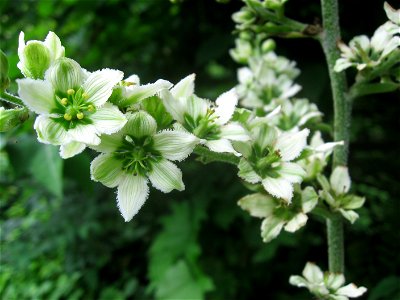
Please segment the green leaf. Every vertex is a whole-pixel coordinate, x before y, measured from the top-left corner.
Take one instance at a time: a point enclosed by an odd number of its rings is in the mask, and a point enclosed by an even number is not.
[[[172,213],[162,219],[163,229],[154,240],[149,253],[149,271],[148,275],[151,283],[149,288],[154,290],[157,299],[203,299],[205,292],[211,290],[213,286],[211,280],[202,271],[198,261],[201,251],[197,238],[201,222],[205,217],[205,206],[204,202],[198,201],[193,203],[184,202],[182,203],[177,203],[172,206]]]
[[[383,279],[370,291],[370,295],[368,299],[369,300],[375,300],[396,299],[400,299],[400,277],[394,276],[390,276]]]
[[[34,178],[48,191],[58,197],[62,197],[63,182],[62,178],[63,162],[58,153],[58,148],[50,145],[44,145],[39,148],[34,156],[32,161],[29,167],[29,170]]]
[[[184,260],[179,260],[176,264],[171,266],[164,275],[159,284],[159,288],[157,289],[156,296],[157,299],[204,299],[204,293],[213,289],[213,285],[211,281],[208,277],[204,276],[197,276],[190,269],[188,265]]]

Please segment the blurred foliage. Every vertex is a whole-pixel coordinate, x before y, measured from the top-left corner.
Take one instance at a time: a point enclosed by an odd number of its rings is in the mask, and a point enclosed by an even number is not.
[[[251,299],[261,296],[267,299],[309,299],[307,292],[288,286],[289,275],[300,273],[306,261],[314,261],[326,268],[325,228],[320,219],[315,218],[296,234],[284,233],[270,244],[263,244],[259,235],[260,222],[240,210],[235,202],[246,193],[233,167],[215,163],[205,166],[191,160],[181,165],[186,186],[185,192],[165,194],[154,191],[138,216],[131,223],[124,223],[117,210],[114,192],[90,180],[89,165],[95,154],[88,151],[76,157],[63,161],[59,158],[55,147],[39,144],[32,129],[32,117],[24,125],[0,136],[0,223],[1,227],[0,292],[2,299],[201,299]],[[89,70],[106,67],[122,69],[126,75],[137,73],[144,83],[162,78],[175,82],[194,71],[197,75],[196,91],[200,96],[212,98],[236,84],[236,66],[228,56],[228,49],[233,46],[231,14],[240,8],[240,1],[231,1],[225,5],[212,0],[188,0],[176,5],[164,0],[102,0],[92,1],[66,0],[54,1],[2,0],[0,4],[0,47],[8,54],[11,80],[22,76],[16,67],[18,35],[22,29],[28,39],[43,39],[49,30],[57,32],[66,47],[67,54]],[[398,138],[399,94],[389,94],[359,99],[354,106],[350,167],[355,193],[366,195],[367,201],[355,226],[346,226],[347,279],[370,288],[364,299],[375,300],[400,299],[399,248],[399,177]],[[302,72],[300,83],[304,85],[302,94],[318,104],[328,121],[332,119],[329,85],[322,52],[317,42],[308,40],[278,40],[278,53],[297,61]],[[384,13],[378,0],[365,6],[362,0],[340,1],[344,40],[358,34],[371,34],[376,27],[384,22]],[[319,18],[319,1],[297,0],[287,4],[288,15],[310,24]],[[363,14],[354,14],[363,5]],[[369,22],[358,22],[367,15]],[[14,82],[10,91],[17,91]]]

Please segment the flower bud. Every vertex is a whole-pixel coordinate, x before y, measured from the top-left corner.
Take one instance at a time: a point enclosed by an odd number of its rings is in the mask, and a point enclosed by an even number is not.
[[[0,50],[0,91],[3,91],[8,88],[10,81],[8,75],[9,66],[8,64],[8,60],[4,52]]]
[[[275,49],[276,45],[275,41],[271,39],[268,39],[264,41],[261,46],[262,52],[265,53],[272,51]]]
[[[84,74],[82,69],[79,64],[75,61],[68,58],[63,57],[56,60],[49,69],[46,78],[48,78],[57,92],[67,93],[68,90],[78,89],[84,80]]]
[[[239,24],[246,23],[250,23],[254,20],[254,16],[252,12],[249,10],[245,8],[237,12],[232,15],[232,19],[235,20],[233,21]]]
[[[18,125],[23,123],[24,121],[28,119],[29,115],[29,114],[26,108],[6,109],[4,107],[0,107],[0,132],[4,132],[8,131],[12,129]]]
[[[29,77],[35,79],[43,79],[46,71],[55,60],[60,57],[64,56],[65,49],[63,48],[59,39],[53,32],[49,32],[44,42],[35,40],[29,41],[25,44],[24,32],[21,32],[19,36],[19,44],[18,51],[19,61],[17,65],[25,77]]]
[[[22,53],[22,57],[19,58],[23,64],[21,71],[26,75],[24,76],[30,77],[36,79],[43,79],[45,71],[47,70],[50,64],[50,51],[40,42],[36,42],[34,41],[26,45]]]

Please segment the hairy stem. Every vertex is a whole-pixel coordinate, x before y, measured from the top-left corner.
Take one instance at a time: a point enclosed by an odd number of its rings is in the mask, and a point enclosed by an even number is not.
[[[321,0],[323,24],[324,31],[322,32],[320,40],[322,45],[327,62],[331,84],[334,107],[334,137],[335,141],[344,141],[344,147],[336,147],[333,158],[333,167],[340,165],[347,165],[349,140],[349,134],[351,114],[351,104],[349,98],[346,97],[347,85],[346,78],[344,72],[338,73],[334,71],[334,67],[336,60],[341,56],[337,47],[337,42],[340,38],[340,32],[338,12],[338,5],[337,0]],[[344,273],[344,253],[343,230],[343,223],[340,214],[327,219],[328,257],[329,255],[329,269],[331,272]]]
[[[202,146],[196,146],[193,152],[204,158],[205,162],[209,162],[218,161],[228,163],[237,166],[240,160],[240,158],[232,154],[226,153],[219,153],[213,152]]]
[[[0,94],[0,100],[3,101],[16,105],[18,105],[24,107],[26,107],[20,98],[13,95],[5,91],[1,91]]]

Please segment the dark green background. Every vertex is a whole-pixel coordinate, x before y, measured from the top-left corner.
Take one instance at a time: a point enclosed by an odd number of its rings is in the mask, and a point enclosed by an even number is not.
[[[129,223],[124,223],[116,207],[114,191],[90,180],[89,165],[95,153],[89,151],[63,162],[58,156],[56,147],[39,144],[32,128],[33,116],[23,126],[1,136],[0,151],[1,267],[0,292],[4,299],[147,299],[160,298],[253,299],[261,297],[265,299],[311,299],[306,291],[290,286],[287,281],[291,274],[299,274],[307,261],[312,261],[327,269],[325,227],[321,220],[312,217],[305,228],[294,234],[284,233],[269,244],[262,244],[259,229],[261,221],[250,217],[238,208],[236,201],[247,192],[237,177],[235,168],[218,163],[202,165],[193,158],[179,164],[183,171],[186,191],[163,194],[153,189],[147,202],[138,215]],[[144,84],[162,78],[175,83],[189,73],[196,73],[196,94],[212,99],[236,84],[236,64],[229,58],[228,51],[234,44],[232,13],[241,8],[241,2],[232,0],[227,6],[208,0],[188,0],[176,6],[165,0],[31,1],[1,1],[0,3],[1,17],[0,47],[9,57],[12,80],[22,76],[16,67],[19,31],[24,30],[27,39],[43,40],[49,30],[56,32],[66,48],[66,54],[91,71],[105,67],[121,69],[127,75],[138,74]],[[346,276],[349,281],[368,287],[369,291],[363,299],[399,299],[399,227],[399,151],[398,145],[399,93],[360,98],[354,102],[350,167],[354,192],[366,196],[367,202],[360,212],[361,218],[352,226],[346,225]],[[304,86],[301,95],[317,103],[329,123],[332,118],[332,105],[324,58],[317,42],[310,40],[277,40],[277,52],[297,61],[302,72],[298,81]],[[346,42],[353,36],[364,33],[371,36],[375,28],[386,21],[382,1],[357,1],[340,1],[343,38]],[[288,15],[308,23],[319,22],[320,10],[317,0],[291,0],[287,6]],[[16,91],[15,83],[10,90]]]

